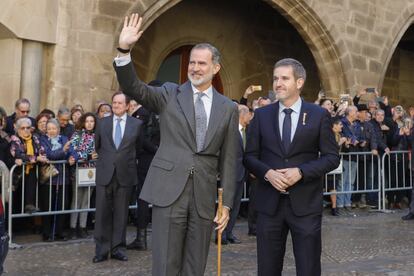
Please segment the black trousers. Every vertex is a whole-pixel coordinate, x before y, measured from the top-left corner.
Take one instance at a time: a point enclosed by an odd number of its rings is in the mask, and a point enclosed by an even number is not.
[[[248,213],[248,226],[249,232],[256,232],[257,210],[256,212],[255,208],[256,188],[257,186],[257,179],[252,179],[254,178],[249,177],[249,194]]]
[[[293,213],[289,197],[288,195],[283,195],[280,199],[276,214],[272,216],[259,212],[257,220],[257,244],[258,276],[280,275],[282,274],[284,258],[288,233],[290,231],[292,238],[296,267],[297,276],[317,276],[321,275],[321,265],[320,261],[321,251],[321,221],[322,215],[321,213],[304,216],[297,216]]]
[[[126,229],[128,214],[129,200],[132,190],[132,186],[121,186],[116,178],[116,174],[115,172],[109,184],[105,186],[101,185],[96,185],[96,215],[95,230],[94,234],[96,246],[95,252],[97,256],[105,256],[111,253],[115,253],[118,251],[124,252],[126,249]]]
[[[149,221],[149,214],[150,214],[148,202],[145,201],[139,198],[140,193],[142,189],[146,176],[146,172],[140,171],[138,171],[138,181],[136,197],[137,197],[137,204],[138,206],[136,210],[136,225],[138,229],[143,229],[147,228]]]

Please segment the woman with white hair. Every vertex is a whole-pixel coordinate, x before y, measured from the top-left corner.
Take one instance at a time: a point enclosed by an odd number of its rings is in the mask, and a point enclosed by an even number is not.
[[[54,211],[63,209],[62,200],[63,196],[65,196],[64,202],[66,206],[67,201],[68,189],[62,186],[69,183],[69,170],[65,168],[65,164],[53,164],[59,173],[40,185],[40,193],[41,199],[40,206],[43,211]],[[76,154],[71,149],[70,142],[66,136],[60,134],[60,123],[54,118],[48,120],[46,127],[46,137],[41,140],[42,145],[45,150],[47,158],[52,161],[58,161],[67,160],[71,166],[76,162]],[[45,216],[42,221],[43,235],[43,239],[46,241],[61,240],[66,240],[66,238],[63,234],[63,215],[55,215],[53,216]],[[62,192],[65,188],[65,193]],[[51,202],[48,201],[51,197]]]
[[[48,162],[40,142],[37,136],[32,135],[32,124],[30,118],[20,118],[15,123],[15,127],[16,135],[12,135],[11,140],[10,152],[15,162],[19,166],[25,164],[22,171],[18,170],[15,171],[15,185],[17,189],[16,191],[19,196],[20,190],[23,172],[25,181],[24,186],[24,196],[25,212],[30,214],[39,210],[35,205],[36,193],[36,187],[37,181],[35,163],[38,162]]]

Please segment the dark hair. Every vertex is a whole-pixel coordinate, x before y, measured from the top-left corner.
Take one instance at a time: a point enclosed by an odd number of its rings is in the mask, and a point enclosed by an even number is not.
[[[212,45],[208,43],[198,43],[200,44],[196,44],[191,50],[191,53],[193,50],[200,49],[206,49],[210,51],[212,55],[212,62],[215,64],[219,64],[220,62],[221,55],[217,48]]]
[[[326,99],[321,99],[319,103],[320,106],[322,106],[326,101],[330,101],[332,105],[333,103],[334,102],[330,99],[324,98]]]
[[[82,116],[84,113],[83,109],[79,108],[72,108],[71,111],[70,118],[72,119],[73,114],[76,112],[80,112]]]
[[[55,118],[55,114],[52,110],[48,109],[44,108],[46,109],[44,109],[39,113],[41,114],[46,113],[44,114],[49,114],[51,118]]]
[[[114,97],[118,95],[123,95],[125,96],[125,100],[126,104],[129,104],[131,99],[130,98],[129,96],[125,94],[121,91],[116,91],[118,92],[115,92],[112,96],[111,100],[113,101]]]
[[[87,112],[83,114],[82,115],[79,119],[75,126],[76,130],[80,130],[84,128],[85,128],[85,124],[87,117],[93,117],[95,122],[94,129],[95,131],[97,120],[97,118],[95,114],[91,112]]]
[[[305,82],[306,80],[306,71],[302,64],[298,61],[292,58],[286,58],[281,60],[280,60],[274,65],[274,69],[284,66],[291,66],[293,70],[293,74],[296,80],[300,78],[302,78]]]
[[[106,103],[103,103],[99,105],[97,109],[96,114],[99,114],[100,110],[103,106],[108,106],[111,110],[112,113],[112,106],[110,104]]]
[[[36,123],[35,129],[36,128],[37,130],[37,126],[40,120],[45,117],[47,118],[47,122],[48,121],[52,118],[54,118],[48,113],[40,113],[40,115],[39,113],[35,119]]]

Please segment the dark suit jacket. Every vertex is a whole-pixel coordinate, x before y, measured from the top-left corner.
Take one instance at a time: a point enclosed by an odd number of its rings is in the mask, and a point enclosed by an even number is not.
[[[339,160],[338,147],[330,123],[330,116],[327,111],[314,104],[303,102],[297,127],[289,152],[284,152],[279,129],[279,102],[260,108],[256,109],[254,117],[248,128],[247,143],[245,154],[245,167],[258,178],[256,198],[256,210],[273,216],[276,212],[280,193],[268,182],[263,179],[268,169],[277,169],[299,167],[303,173],[303,178],[297,183],[288,189],[292,208],[295,215],[302,216],[322,211],[323,175],[339,166]],[[306,117],[304,122],[304,112]]]
[[[184,189],[192,169],[196,170],[193,177],[194,185],[194,196],[198,213],[202,218],[210,219],[214,217],[217,188],[217,175],[220,174],[221,183],[224,190],[223,195],[223,205],[228,206],[233,206],[235,187],[235,173],[238,131],[238,110],[236,104],[213,89],[213,95],[211,113],[207,130],[204,149],[200,152],[196,151],[195,123],[193,92],[191,85],[188,81],[180,86],[173,83],[167,83],[160,87],[155,87],[147,85],[138,79],[132,62],[124,66],[118,67],[114,64],[118,79],[124,93],[135,99],[149,110],[159,114],[160,120],[161,143],[149,169],[140,197],[144,200],[161,207],[169,206],[178,199]]]
[[[118,149],[116,149],[113,139],[113,116],[103,118],[98,121],[95,132],[95,148],[98,155],[98,159],[96,163],[96,185],[108,185],[110,182],[115,171],[118,182],[122,186],[129,186],[137,184],[137,165],[136,161],[137,157],[137,151],[140,150],[142,142],[142,130],[141,132],[142,121],[128,116],[126,122],[124,134],[120,145]]]
[[[244,181],[246,177],[246,171],[243,162],[243,158],[244,152],[242,136],[241,137],[240,132],[239,130],[238,144],[237,148],[238,148],[237,156],[236,173],[236,181],[239,183]]]

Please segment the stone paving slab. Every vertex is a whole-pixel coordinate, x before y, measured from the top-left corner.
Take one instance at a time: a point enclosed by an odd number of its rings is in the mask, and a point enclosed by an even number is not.
[[[323,242],[322,263],[323,275],[414,275],[414,222],[404,222],[400,219],[404,211],[388,214],[358,211],[356,217],[333,217],[326,214],[323,219]],[[93,264],[91,260],[94,254],[94,244],[92,239],[79,241],[49,243],[33,242],[39,237],[35,237],[30,243],[26,243],[23,248],[10,251],[5,266],[8,275],[150,275],[151,269],[151,251],[144,252],[128,251],[129,262],[121,262],[112,260],[98,264]],[[229,245],[223,246],[222,261],[222,275],[256,275],[256,247],[255,238],[247,236],[247,224],[246,220],[240,220],[236,226],[235,233],[243,242],[239,245]],[[291,242],[289,237],[285,258],[284,275],[295,275],[294,261]],[[216,253],[217,247],[212,243],[207,267],[205,275],[216,275]],[[128,231],[128,240],[133,240],[134,230],[131,226]],[[16,237],[17,242],[27,242],[28,237]]]

